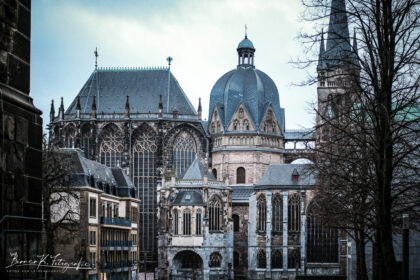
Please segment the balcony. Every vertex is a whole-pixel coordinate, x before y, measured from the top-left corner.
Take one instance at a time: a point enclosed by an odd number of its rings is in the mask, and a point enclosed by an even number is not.
[[[104,250],[131,250],[133,246],[133,242],[130,240],[101,240],[101,249]]]
[[[120,226],[127,227],[131,227],[131,222],[129,219],[125,218],[115,217],[116,218],[108,217],[103,217],[105,216],[101,217],[101,222],[102,224]]]
[[[123,271],[128,271],[133,265],[134,267],[134,262],[130,260],[126,261],[112,262],[101,262],[101,270],[105,272],[109,272],[114,271],[114,272]]]

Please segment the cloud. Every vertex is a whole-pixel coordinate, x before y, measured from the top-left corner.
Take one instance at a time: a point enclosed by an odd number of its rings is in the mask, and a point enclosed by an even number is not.
[[[210,91],[215,82],[226,72],[236,67],[237,61],[236,47],[244,35],[244,25],[248,24],[248,34],[256,48],[255,65],[272,77],[279,89],[281,106],[286,108],[286,126],[291,127],[308,126],[312,125],[311,117],[307,112],[307,102],[312,100],[316,93],[314,88],[302,88],[290,87],[291,83],[303,80],[305,73],[288,64],[291,58],[301,55],[303,50],[295,39],[299,28],[311,28],[307,23],[300,23],[298,19],[302,9],[298,0],[272,0],[258,1],[250,0],[202,1],[183,0],[179,1],[130,1],[124,4],[107,1],[102,5],[98,3],[72,2],[41,1],[34,3],[33,24],[41,28],[32,34],[45,39],[32,38],[32,42],[35,46],[32,77],[35,103],[45,111],[50,109],[45,104],[46,96],[57,98],[64,94],[67,105],[74,98],[93,69],[93,48],[99,46],[99,66],[145,66],[166,65],[166,56],[172,56],[174,60],[172,70],[193,104],[197,106],[199,97],[202,97],[204,111],[202,115],[207,116]],[[40,61],[48,61],[49,68],[41,76]],[[50,80],[42,80],[49,76],[54,77],[59,85]],[[58,73],[65,74],[67,78],[57,77]],[[42,52],[43,48],[51,49],[50,53]],[[44,42],[49,42],[50,46],[43,46]],[[39,106],[36,100],[43,100]]]

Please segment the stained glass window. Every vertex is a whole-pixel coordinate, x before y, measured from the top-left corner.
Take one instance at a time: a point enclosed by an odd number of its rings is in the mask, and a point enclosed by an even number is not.
[[[276,268],[278,269],[283,267],[283,263],[282,250],[280,249],[276,249],[272,251],[271,261],[272,263],[272,268]]]
[[[156,153],[157,151],[156,138],[151,129],[145,129],[136,132],[133,139],[132,158],[133,161],[132,166],[133,170],[132,175],[133,183],[137,188],[140,201],[140,224],[139,222],[140,230],[140,250],[147,252],[154,252],[156,247],[156,242],[155,238],[156,234],[156,213],[157,209],[156,200]]]
[[[266,255],[265,250],[261,249],[258,251],[257,258],[257,264],[258,268],[266,268]]]
[[[213,197],[210,201],[208,206],[209,210],[209,230],[212,231],[220,231],[223,218],[222,220],[222,205],[221,201],[217,197]]]
[[[292,232],[299,232],[300,230],[300,198],[299,194],[295,193],[296,194],[292,194],[289,198],[288,205],[288,230]]]
[[[266,230],[266,200],[264,195],[260,195],[258,198],[257,203],[257,212],[258,210],[257,217],[257,230],[260,231],[265,232]]]
[[[338,263],[338,233],[337,229],[332,228],[324,226],[320,219],[316,214],[314,210],[314,203],[310,203],[312,204],[308,207],[307,224],[307,262],[326,263]]]
[[[282,198],[281,196],[277,194],[278,195],[274,195],[272,201],[272,216],[273,232],[282,232],[282,218],[283,220],[282,213],[282,209],[283,205],[282,202]]]
[[[115,131],[111,130],[107,130],[109,131],[105,131],[105,135],[102,140],[99,150],[100,158],[101,163],[109,167],[115,167],[120,165],[123,151],[124,150],[122,137]]]
[[[192,162],[195,158],[196,152],[196,144],[194,139],[190,133],[183,131],[176,138],[174,142],[173,151],[173,160],[174,168],[178,177],[181,177],[188,168]]]

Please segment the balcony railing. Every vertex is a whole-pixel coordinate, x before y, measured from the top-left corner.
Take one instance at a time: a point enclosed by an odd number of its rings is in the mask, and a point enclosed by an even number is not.
[[[117,268],[132,267],[134,264],[134,262],[130,260],[128,261],[110,262],[101,262],[101,268],[104,269],[112,269]]]
[[[115,217],[116,218],[108,217],[101,217],[101,223],[103,224],[114,225],[118,226],[131,227],[131,222],[129,219],[125,218]]]
[[[133,241],[129,240],[101,240],[101,247],[132,247],[133,245]]]

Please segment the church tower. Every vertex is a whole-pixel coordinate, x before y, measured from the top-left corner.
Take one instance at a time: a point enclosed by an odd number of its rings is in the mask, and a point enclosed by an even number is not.
[[[318,78],[318,85],[317,89],[318,101],[318,112],[316,122],[318,128],[316,139],[318,143],[326,140],[329,136],[331,132],[327,126],[323,126],[324,123],[337,119],[343,108],[346,104],[350,104],[352,100],[351,91],[350,91],[353,78],[359,74],[358,69],[357,42],[354,34],[353,44],[351,44],[345,0],[332,0],[330,12],[330,19],[328,29],[326,36],[326,45],[325,47],[324,34],[322,31],[321,37],[320,48],[317,68]]]

